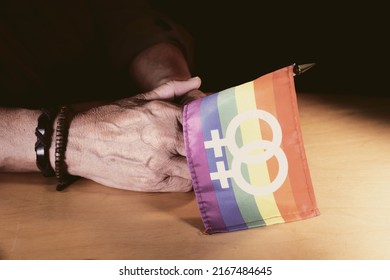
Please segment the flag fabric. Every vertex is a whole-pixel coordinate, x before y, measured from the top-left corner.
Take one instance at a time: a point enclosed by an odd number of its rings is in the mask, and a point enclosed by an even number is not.
[[[215,93],[187,104],[183,110],[183,127],[188,166],[190,170],[194,190],[206,233],[226,232],[301,220],[319,215],[302,138],[294,81],[293,66],[287,66],[249,82]]]

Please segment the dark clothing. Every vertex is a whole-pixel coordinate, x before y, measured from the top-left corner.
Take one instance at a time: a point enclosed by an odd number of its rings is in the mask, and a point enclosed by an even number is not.
[[[128,0],[1,0],[0,8],[0,106],[10,106],[38,108],[52,104],[66,104],[91,100],[103,100],[127,97],[138,93],[130,81],[128,75],[129,62],[140,51],[156,43],[165,41],[174,43],[181,47],[190,62],[191,59],[190,37],[178,26],[165,17],[152,10],[146,1]]]

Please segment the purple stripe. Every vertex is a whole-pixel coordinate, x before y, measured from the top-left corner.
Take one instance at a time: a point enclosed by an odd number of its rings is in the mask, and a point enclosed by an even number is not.
[[[192,178],[193,186],[197,201],[201,214],[202,219],[207,231],[213,232],[213,228],[226,229],[225,224],[221,216],[217,201],[210,177],[210,172],[207,165],[207,158],[203,142],[202,128],[200,112],[201,98],[185,106],[183,113],[183,123],[184,139],[187,157],[187,161]]]
[[[219,206],[221,214],[227,228],[231,230],[230,226],[235,229],[238,227],[246,228],[246,224],[242,216],[236,201],[235,194],[230,179],[229,180],[229,187],[222,189],[220,180],[215,180],[211,181]],[[218,107],[218,97],[221,94],[214,94],[201,99],[200,115],[202,119],[202,128],[204,141],[208,141],[211,140],[211,130],[218,130],[220,139],[223,137],[219,114]],[[227,161],[225,147],[222,150],[222,157],[215,158],[214,149],[207,149],[206,152],[208,165],[211,172],[217,172],[216,163],[220,161],[224,162],[225,169],[229,168]],[[213,225],[215,229],[217,227]],[[203,141],[201,141],[203,145]]]

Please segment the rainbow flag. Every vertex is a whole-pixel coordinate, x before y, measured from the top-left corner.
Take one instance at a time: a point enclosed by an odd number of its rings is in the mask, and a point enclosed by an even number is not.
[[[302,139],[294,81],[293,66],[289,66],[257,78],[253,81],[212,94],[187,104],[183,110],[183,126],[188,165],[191,173],[194,190],[206,233],[226,232],[305,219],[319,215]]]

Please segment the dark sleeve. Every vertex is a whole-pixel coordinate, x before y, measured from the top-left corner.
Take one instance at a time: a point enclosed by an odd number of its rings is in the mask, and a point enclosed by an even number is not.
[[[95,17],[95,21],[103,36],[103,41],[107,43],[108,56],[114,71],[118,71],[128,66],[133,57],[146,48],[160,42],[169,42],[177,45],[183,52],[190,66],[192,65],[193,53],[191,36],[180,26],[165,15],[155,10],[149,2],[140,0],[115,0],[111,1],[103,0],[91,0],[89,3]]]
[[[0,0],[0,106],[18,106],[36,108],[52,104],[60,104],[120,98],[138,93],[128,74],[128,67],[132,58],[145,48],[160,42],[171,42],[181,48],[191,66],[192,56],[192,38],[180,27],[167,18],[152,9],[152,5],[144,0],[63,0],[50,1],[44,0]]]

